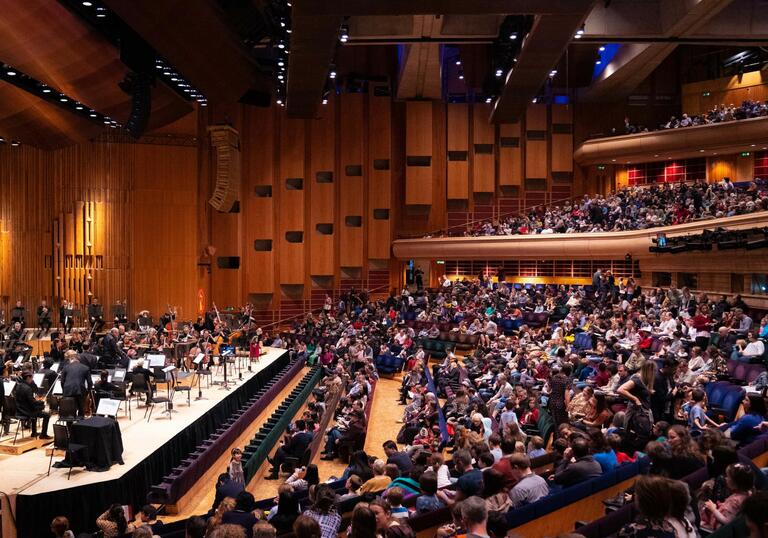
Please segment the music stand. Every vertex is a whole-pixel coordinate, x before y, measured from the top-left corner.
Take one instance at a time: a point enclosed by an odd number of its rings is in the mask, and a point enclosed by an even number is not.
[[[107,398],[100,398],[98,406],[94,415],[102,416],[110,418],[116,420],[119,413],[120,403],[121,405],[122,400],[113,399]]]
[[[219,357],[223,364],[223,373],[224,377],[221,388],[225,390],[230,390],[229,383],[227,375],[227,365],[229,357],[232,355],[232,350],[228,347],[222,346],[222,350]]]
[[[200,372],[202,368],[202,362],[205,356],[205,354],[201,352],[192,361],[196,366],[194,373],[197,377],[198,391],[198,395],[194,400],[203,400],[208,398],[203,397],[202,392],[202,381]]]

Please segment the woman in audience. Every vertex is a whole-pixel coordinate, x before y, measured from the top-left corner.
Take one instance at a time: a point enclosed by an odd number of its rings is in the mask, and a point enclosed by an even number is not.
[[[633,496],[634,502],[639,512],[639,516],[636,521],[625,526],[618,532],[618,538],[676,538],[675,528],[666,519],[670,513],[670,500],[671,492],[668,479],[658,476],[648,476],[640,475],[635,483]]]
[[[744,410],[744,415],[734,422],[729,425],[726,431],[726,436],[735,441],[745,444],[754,438],[759,432],[757,428],[766,417],[766,405],[763,396],[758,394],[748,394],[742,403]]]
[[[219,504],[213,516],[208,519],[207,524],[207,529],[206,534],[209,534],[216,527],[221,524],[224,514],[235,509],[236,501],[233,497],[225,497]]]
[[[374,472],[370,464],[368,455],[362,450],[357,450],[352,454],[349,464],[342,475],[341,479],[346,479],[352,474],[357,475],[364,483],[374,477]]]
[[[393,518],[390,505],[386,500],[380,499],[376,499],[369,504],[376,518],[377,537],[382,538],[415,538],[415,534],[404,518]]]
[[[706,458],[699,450],[698,446],[691,438],[689,430],[685,426],[679,425],[674,425],[669,429],[667,442],[671,451],[671,459],[669,469],[669,477],[675,479],[681,479],[701,468],[706,464]]]
[[[330,487],[324,484],[316,486],[313,505],[310,509],[304,512],[304,516],[299,517],[294,525],[294,532],[301,538],[296,528],[300,521],[306,516],[317,522],[321,530],[321,538],[335,538],[341,524],[341,517],[336,510],[335,501],[335,493]],[[301,524],[306,525],[303,521]]]
[[[124,534],[133,532],[135,529],[134,523],[128,523],[124,511],[123,506],[119,504],[112,504],[110,508],[98,517],[96,523],[98,528],[103,534],[104,538],[109,538],[122,537]]]
[[[50,527],[52,532],[56,538],[74,538],[74,534],[69,527],[69,520],[65,517],[59,516],[54,518],[52,522]]]
[[[594,460],[600,464],[603,473],[611,471],[618,465],[617,456],[614,450],[608,443],[602,432],[598,430],[593,432],[590,436],[591,449]]]
[[[336,533],[330,534],[324,534],[321,529],[320,524],[308,514],[297,517],[293,525],[293,532],[297,538],[328,538],[335,537]]]
[[[377,529],[376,516],[369,506],[362,504],[358,504],[353,510],[351,522],[346,535],[350,538],[375,538]]]
[[[242,491],[237,497],[234,509],[223,514],[221,520],[222,524],[231,524],[238,525],[245,529],[247,538],[251,538],[252,528],[257,521],[257,517],[254,513],[255,507],[255,501],[253,495],[247,491]]]
[[[293,474],[287,479],[285,483],[293,487],[295,491],[300,491],[308,489],[310,486],[319,484],[319,474],[317,466],[318,465],[312,464],[307,465],[309,466],[297,468]]]
[[[290,532],[294,522],[300,514],[299,505],[293,490],[290,486],[281,486],[281,490],[279,494],[276,509],[273,514],[271,511],[268,519],[271,525],[273,525],[277,531],[277,534],[281,535]]]
[[[713,530],[730,522],[741,510],[743,502],[752,492],[754,481],[754,475],[752,470],[749,466],[739,463],[729,465],[726,471],[726,485],[731,493],[722,503],[716,503],[712,500],[707,500],[704,504],[701,516],[701,524],[702,528]]]
[[[505,476],[500,472],[491,468],[487,468],[483,470],[483,491],[481,496],[485,499],[486,504],[486,508],[489,513],[503,513],[512,508],[512,503],[508,492],[505,487]]]

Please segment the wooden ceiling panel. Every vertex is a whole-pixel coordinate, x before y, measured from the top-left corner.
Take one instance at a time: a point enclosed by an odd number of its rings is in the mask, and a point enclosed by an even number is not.
[[[0,82],[0,135],[9,140],[18,140],[23,143],[46,149],[53,149],[84,141],[99,134],[104,128],[55,105],[32,95],[8,83]]]

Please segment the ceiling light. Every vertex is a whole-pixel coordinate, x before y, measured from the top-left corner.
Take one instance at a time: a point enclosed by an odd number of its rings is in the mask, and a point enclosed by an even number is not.
[[[323,105],[327,105],[328,101],[328,99],[327,98],[323,98],[322,103]]]
[[[337,75],[336,71],[335,70],[331,70],[329,74],[329,76],[331,79],[335,79]]]
[[[532,101],[533,104],[536,104],[537,102],[537,98],[533,98]]]
[[[97,116],[97,114],[96,113],[92,113],[88,115],[92,118],[96,118]]]
[[[93,5],[91,1],[84,1],[83,0],[82,5],[86,7],[91,7]]]
[[[278,46],[279,49],[285,49],[285,45],[284,42],[280,41],[277,46]]]
[[[156,67],[157,69],[161,69],[162,71],[163,67],[162,64],[158,64],[160,63],[156,64]]]
[[[755,144],[751,144],[751,147],[755,147],[757,145]]]
[[[11,142],[11,146],[16,147],[20,145],[20,143],[18,141],[14,140]]]
[[[580,33],[577,32],[574,36],[575,39],[581,39],[581,38],[583,34],[583,33],[584,32]]]
[[[549,75],[550,77],[554,77],[557,73],[557,71],[558,70],[554,69],[550,71]]]
[[[15,76],[17,74],[16,72],[12,70],[8,70],[7,73],[7,75],[11,76]]]
[[[173,82],[177,82],[178,80],[178,78],[174,77],[173,76],[170,80]]]
[[[284,76],[282,74],[278,74],[277,78],[280,80],[283,80]]]
[[[455,63],[455,65],[459,66],[463,64],[462,63],[461,60],[456,60]]]
[[[81,105],[77,105],[76,108],[76,110],[83,110],[84,107]]]
[[[59,102],[67,102],[67,98],[62,96],[62,98],[61,96],[59,100],[61,101]]]
[[[501,68],[497,68],[495,73],[496,75],[496,77],[502,77],[503,73],[503,70]]]
[[[488,105],[489,104],[492,102],[492,98],[491,97],[487,97],[485,101]]]
[[[277,99],[276,102],[278,105],[282,105],[283,103],[282,99]]]
[[[52,90],[49,88],[45,88],[41,91],[44,93],[51,93]]]
[[[616,159],[612,159],[612,162],[616,162]]]
[[[458,80],[464,80],[464,76],[463,74],[459,74],[458,78],[460,79]]]
[[[277,65],[280,67],[283,67],[284,65],[284,61],[280,60]]]
[[[600,58],[598,58],[597,60],[596,58],[595,64],[597,65],[601,65],[602,62]]]
[[[601,52],[604,52],[606,48],[604,48],[606,47],[601,45],[598,50]]]
[[[4,143],[6,142],[4,138],[2,137],[0,137],[0,143]]]
[[[585,30],[585,26],[583,23],[580,28],[576,31],[576,35],[581,36],[584,34]]]
[[[97,15],[95,15],[99,18],[105,18],[106,16],[106,14],[104,13],[97,13]]]
[[[519,35],[515,32],[514,32],[510,34],[509,37],[510,40],[516,40],[518,36]]]
[[[340,40],[342,43],[346,43],[348,41],[349,37],[349,29],[347,25],[342,25],[340,31]]]
[[[700,149],[699,152],[702,153],[706,150],[703,149]]]

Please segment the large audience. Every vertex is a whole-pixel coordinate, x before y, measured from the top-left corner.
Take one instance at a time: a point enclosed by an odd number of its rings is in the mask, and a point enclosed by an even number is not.
[[[211,512],[187,522],[187,537],[267,537],[292,532],[300,538],[332,538],[342,529],[344,513],[352,512],[347,535],[372,538],[416,536],[409,522],[431,512],[447,508],[453,517],[436,531],[441,538],[464,534],[501,536],[510,529],[510,516],[523,506],[551,496],[633,462],[645,462],[645,470],[628,489],[606,503],[634,503],[639,517],[620,531],[619,537],[695,537],[724,528],[750,528],[754,537],[768,533],[768,499],[765,474],[737,450],[763,435],[768,426],[765,395],[768,375],[761,375],[745,395],[742,414],[728,418],[708,405],[706,385],[727,377],[727,362],[764,364],[768,317],[753,318],[742,298],[695,296],[687,288],[644,289],[631,279],[616,279],[607,271],[596,271],[591,286],[515,287],[486,278],[442,281],[438,289],[405,291],[384,301],[347,300],[317,316],[311,315],[287,333],[265,337],[264,344],[284,346],[299,359],[322,366],[327,372],[301,417],[292,424],[278,452],[295,453],[293,444],[322,435],[324,459],[341,458],[346,468],[340,476],[321,477],[315,464],[289,471],[274,501],[257,504],[237,471],[220,475]],[[380,379],[375,365],[385,357],[398,358],[403,366],[400,391],[401,423],[376,456],[363,451],[368,403]],[[141,510],[135,523],[126,522],[116,504],[98,520],[104,536],[112,536],[113,518],[119,531],[160,532],[150,506]],[[460,354],[449,346],[444,359],[430,361],[425,343],[445,337],[446,332],[473,344]],[[705,468],[709,478],[693,491],[683,479]],[[324,432],[318,427],[327,411],[336,419]],[[532,312],[545,314],[545,323],[526,325]],[[278,478],[282,468],[276,453],[271,477]],[[545,416],[552,421],[551,435],[541,429]],[[326,407],[336,394],[342,398],[335,410]]]
[[[562,205],[532,208],[527,214],[505,217],[497,222],[487,221],[474,223],[470,229],[461,231],[466,236],[521,235],[563,233],[582,233],[638,230],[752,213],[768,209],[768,196],[765,180],[758,178],[744,186],[735,186],[728,177],[717,183],[697,182],[691,185],[685,183],[627,187],[608,195],[584,196],[581,200],[567,201]]]

